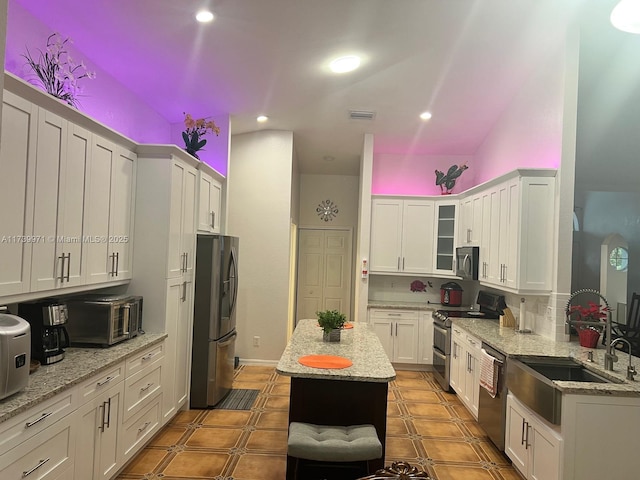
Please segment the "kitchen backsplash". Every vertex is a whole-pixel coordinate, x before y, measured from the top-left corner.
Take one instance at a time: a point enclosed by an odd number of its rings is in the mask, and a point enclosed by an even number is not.
[[[452,280],[447,279],[430,277],[377,275],[373,274],[369,276],[369,300],[380,302],[401,302],[425,304],[429,303],[440,309],[440,286]],[[462,306],[471,306],[478,307],[476,302],[478,291],[482,289],[504,295],[506,303],[519,323],[521,329],[527,329],[544,336],[553,338],[553,324],[547,317],[548,296],[525,296],[508,293],[482,286],[478,282],[453,280],[463,288]],[[411,290],[411,284],[417,280],[428,286],[425,292],[416,292]],[[524,322],[519,319],[524,316]],[[522,304],[521,299],[526,300]]]

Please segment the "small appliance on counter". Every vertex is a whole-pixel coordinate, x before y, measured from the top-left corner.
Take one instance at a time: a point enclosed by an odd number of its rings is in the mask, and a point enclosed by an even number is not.
[[[447,282],[449,283],[442,284],[440,288],[441,304],[452,307],[457,307],[461,306],[462,302],[462,295],[463,291],[462,287],[458,284],[454,282]]]
[[[65,304],[52,299],[46,299],[37,301],[18,304],[18,315],[29,323],[31,327],[31,355],[43,365],[49,365],[63,360],[65,355],[64,348],[69,347],[69,337],[65,327],[68,317],[68,312]]]
[[[108,347],[134,337],[142,330],[142,314],[143,298],[139,296],[134,296],[127,294],[119,295],[91,294],[67,299],[69,314],[68,328],[71,346],[87,346]]]
[[[0,400],[16,393],[24,388],[28,385],[29,373],[29,368],[31,357],[31,339],[30,326],[28,322],[18,316],[8,314],[0,313]]]

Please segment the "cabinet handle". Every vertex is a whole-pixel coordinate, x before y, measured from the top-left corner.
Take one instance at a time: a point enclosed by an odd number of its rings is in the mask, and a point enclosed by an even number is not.
[[[186,301],[187,282],[185,281],[182,286],[183,286],[183,293],[181,297],[181,301],[184,302]]]
[[[467,243],[470,243],[471,241],[471,230],[469,227],[467,230]]]
[[[526,427],[525,444],[525,449],[528,449],[529,445],[530,447],[531,445],[529,442],[529,437],[530,425],[528,422],[524,422],[526,423]]]
[[[109,273],[110,276],[114,276],[115,274],[115,255],[113,252],[110,256],[109,254],[109,258],[111,261],[111,269]]]
[[[395,334],[397,337],[398,331],[398,325],[396,322],[395,327]]]
[[[390,323],[390,336],[393,336],[393,323]]]
[[[398,257],[398,270],[400,270],[400,257]]]
[[[185,252],[185,263],[184,272],[187,272],[188,268],[188,252]]]
[[[67,268],[66,266],[67,272],[65,278],[67,282],[67,284],[70,280],[70,267],[71,253],[68,253],[67,258]]]
[[[521,441],[521,445],[524,445],[525,443],[525,424],[527,424],[527,423],[523,418],[522,420],[522,424]]]
[[[57,258],[61,261],[60,274],[59,279],[58,279],[61,283],[64,282],[64,273],[65,257],[66,259],[64,252],[62,255]]]
[[[106,402],[103,402],[101,406],[100,404],[101,414],[101,423],[98,429],[101,433],[103,433],[105,429],[105,416],[106,406]]]
[[[153,353],[149,353],[141,358],[141,362],[144,362],[152,358],[153,357]]]
[[[402,261],[402,270],[406,269],[405,268],[405,259],[403,256]]]
[[[115,276],[118,276],[119,266],[119,252],[116,252],[115,255],[116,264],[115,267]]]
[[[213,210],[211,213],[211,227],[214,228],[215,228],[215,213]]]
[[[28,476],[36,470],[41,467],[51,459],[49,458],[45,458],[47,459],[40,460],[38,464],[34,467],[29,470],[25,471],[22,472],[22,478],[24,478]]]
[[[138,429],[138,433],[140,433],[144,431],[151,423],[152,422],[146,422],[143,426]]]
[[[47,413],[43,413],[40,417],[33,421],[25,423],[25,428],[27,428],[31,427],[36,424],[42,421],[54,413],[52,412],[48,412]]]
[[[148,383],[145,387],[141,387],[140,390],[142,392],[144,392],[148,390],[153,384],[154,383]]]
[[[105,378],[105,380],[96,383],[96,387],[100,387],[110,382],[114,377],[109,376]]]
[[[399,317],[403,314],[397,313],[388,313],[387,316]]]
[[[111,401],[111,397],[109,397],[106,403],[107,415],[107,422],[106,427],[109,428],[110,428],[110,419]]]

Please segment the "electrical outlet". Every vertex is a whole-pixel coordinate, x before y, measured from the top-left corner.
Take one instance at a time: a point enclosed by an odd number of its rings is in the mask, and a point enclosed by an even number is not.
[[[255,347],[259,347],[260,345],[260,337],[258,336],[254,336],[253,339],[253,346]]]

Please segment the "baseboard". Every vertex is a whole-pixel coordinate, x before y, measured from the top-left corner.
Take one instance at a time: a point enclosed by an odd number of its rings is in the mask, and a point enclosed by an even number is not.
[[[240,358],[239,360],[239,364],[241,365],[260,366],[277,366],[278,362],[278,360],[272,360],[252,359],[248,359]]]
[[[429,372],[433,370],[433,365],[417,364],[394,363],[392,363],[393,367],[398,370],[415,371],[425,371]]]

